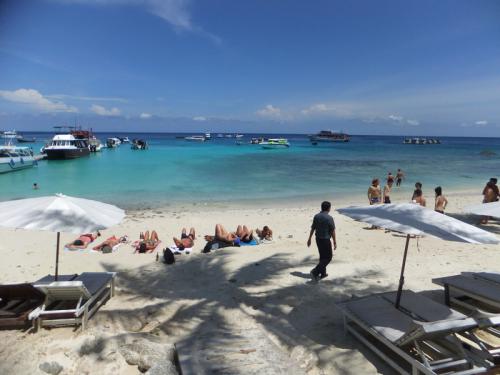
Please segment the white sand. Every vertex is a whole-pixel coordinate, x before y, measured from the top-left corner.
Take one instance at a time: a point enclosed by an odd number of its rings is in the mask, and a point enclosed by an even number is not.
[[[16,331],[0,331],[0,374],[39,374],[38,365],[46,361],[58,361],[64,368],[62,374],[99,373],[137,374],[137,369],[126,364],[111,342],[129,332],[152,333],[166,341],[177,342],[216,326],[231,329],[250,329],[258,325],[289,355],[303,366],[309,374],[357,374],[388,373],[388,368],[357,341],[343,334],[341,317],[334,304],[352,296],[396,289],[404,244],[404,237],[378,230],[368,230],[366,224],[355,222],[333,212],[337,227],[338,248],[328,269],[329,277],[316,286],[308,283],[308,273],[317,261],[317,249],[305,246],[312,216],[318,211],[320,202],[291,202],[268,208],[246,208],[230,209],[199,205],[172,208],[150,212],[131,212],[120,226],[103,231],[103,237],[128,234],[132,240],[137,239],[140,231],[156,228],[165,247],[171,244],[171,236],[180,234],[181,226],[195,226],[198,237],[193,254],[178,256],[176,265],[170,266],[155,261],[156,254],[134,254],[130,245],[124,245],[115,253],[61,252],[60,274],[105,270],[118,272],[118,293],[91,319],[88,330],[83,333],[70,328],[44,329],[35,335]],[[406,287],[416,291],[437,290],[430,279],[465,271],[500,271],[500,253],[497,246],[475,245],[447,242],[429,237],[411,241],[406,273]],[[1,283],[32,281],[54,271],[55,233],[0,229]],[[275,243],[266,245],[225,249],[209,254],[199,254],[204,245],[203,234],[212,233],[215,223],[221,223],[232,230],[238,224],[245,224],[253,228],[268,225],[275,231]],[[448,196],[450,203],[448,213],[460,213],[464,206],[482,201],[477,193],[457,192]],[[82,356],[79,352],[82,343],[97,339],[99,350]],[[367,203],[361,198],[340,202],[333,200],[335,207]],[[393,201],[405,201],[410,192],[409,187],[403,192],[393,194]],[[486,229],[499,232],[499,224],[491,223]],[[69,242],[74,236],[62,234],[63,243]],[[473,217],[459,216],[470,221]]]

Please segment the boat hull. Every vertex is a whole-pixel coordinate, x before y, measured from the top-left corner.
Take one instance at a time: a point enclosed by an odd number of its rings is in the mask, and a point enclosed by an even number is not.
[[[55,150],[45,149],[45,153],[47,154],[47,159],[52,160],[57,160],[74,159],[90,155],[90,150],[87,148],[79,148],[77,149],[59,149]]]
[[[328,143],[342,143],[349,142],[349,139],[335,139],[320,137],[311,137],[311,141],[313,142]]]
[[[261,145],[263,149],[285,149],[289,148],[289,145]]]
[[[35,165],[36,165],[36,161],[32,158],[23,158],[23,162],[21,162],[20,158],[13,158],[13,162],[12,164],[9,159],[9,161],[0,161],[0,174],[31,168]]]

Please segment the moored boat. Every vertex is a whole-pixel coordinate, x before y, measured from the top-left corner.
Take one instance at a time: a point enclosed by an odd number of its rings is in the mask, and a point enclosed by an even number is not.
[[[112,138],[108,138],[106,142],[107,148],[114,148],[118,147],[121,143],[120,139],[119,139],[115,137],[110,137]]]
[[[337,142],[335,143],[349,142],[351,137],[347,134],[340,132],[334,132],[330,130],[323,130],[318,133],[314,135],[310,136],[311,143],[312,142]]]
[[[14,146],[9,143],[3,146],[0,146],[0,173],[5,173],[23,169],[30,168],[37,164],[32,151],[29,147],[22,147]]]
[[[290,144],[287,139],[283,138],[271,138],[266,141],[260,143],[261,146],[265,149],[276,149],[289,148]]]
[[[71,134],[56,134],[53,138],[50,144],[44,147],[44,152],[49,160],[73,159],[82,157],[90,154],[88,139],[84,138],[78,138]]]
[[[183,138],[188,141],[200,142],[203,142],[207,139],[203,136],[195,135],[194,136],[190,136]]]
[[[146,150],[148,147],[148,145],[146,141],[141,139],[134,139],[132,142],[132,144],[131,149],[136,150]]]
[[[4,131],[2,134],[2,138],[7,139],[17,139],[18,135],[15,129],[10,131]]]
[[[117,137],[120,139],[121,143],[130,143],[130,141],[128,137],[127,136],[125,137]]]
[[[27,138],[21,135],[20,135],[16,137],[17,141],[17,142],[22,143],[32,143],[36,142],[36,138],[35,137],[29,138]]]

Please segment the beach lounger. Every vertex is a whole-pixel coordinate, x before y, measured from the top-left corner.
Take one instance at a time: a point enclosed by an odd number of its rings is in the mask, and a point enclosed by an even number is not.
[[[384,295],[373,295],[367,297],[345,302],[337,305],[343,313],[345,329],[366,345],[399,373],[404,374],[468,374],[476,374],[486,372],[487,368],[481,365],[476,365],[468,352],[464,350],[462,342],[456,337],[456,333],[468,330],[478,325],[473,319],[456,319],[452,311],[447,314],[440,312],[444,319],[430,322],[414,319],[406,312],[396,309],[393,302]],[[403,295],[402,302],[407,305],[409,299]]]
[[[422,295],[405,289],[401,299],[400,308],[415,319],[427,322],[431,322],[441,320],[461,320],[466,321],[471,324],[471,328],[458,331],[458,336],[466,345],[468,349],[476,356],[486,361],[488,366],[493,366],[500,363],[500,333],[495,327],[500,324],[500,315],[476,311],[473,315],[468,316],[450,308],[449,306],[444,305]],[[396,292],[382,294],[382,296],[392,303],[396,301]]]
[[[20,284],[0,285],[0,328],[4,329],[15,328],[26,328],[30,326],[31,322],[28,315],[34,310],[41,306],[44,300],[45,296],[42,292],[31,285],[27,283]]]
[[[40,280],[33,285],[45,294],[45,300],[42,306],[31,313],[30,318],[36,321],[36,328],[51,326],[76,325],[81,325],[83,331],[86,327],[87,321],[98,309],[103,304],[114,295],[114,285],[116,273],[110,272],[100,272],[92,273],[89,272],[81,274],[70,281],[60,281]]]
[[[472,311],[477,309],[500,313],[500,283],[492,280],[495,274],[483,273],[473,274],[464,274],[432,279],[433,283],[443,286],[445,291],[445,304],[450,305],[453,303]]]

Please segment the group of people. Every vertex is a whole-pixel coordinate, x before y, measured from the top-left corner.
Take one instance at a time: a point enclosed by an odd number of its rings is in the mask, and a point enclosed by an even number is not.
[[[395,178],[390,171],[389,171],[383,191],[380,187],[380,181],[378,178],[374,178],[368,189],[368,200],[370,205],[378,204],[382,203],[387,204],[391,204],[391,193],[394,182],[396,178],[396,186],[401,186],[401,182],[404,177],[403,173],[399,168]],[[447,198],[443,194],[441,185],[434,189],[435,194],[434,207],[435,212],[443,213],[443,215],[448,202]],[[415,182],[415,189],[411,198],[411,202],[425,207],[427,203],[423,193],[421,182]]]
[[[256,238],[254,235],[254,231],[245,225],[238,225],[235,231],[231,232],[227,230],[222,224],[216,224],[214,235],[205,235],[204,237],[207,242],[203,251],[205,252],[209,252],[216,249],[232,246],[240,246],[243,244],[257,243],[257,239],[260,241],[272,241],[273,233],[269,226],[265,225],[262,229],[258,228],[255,231]]]

